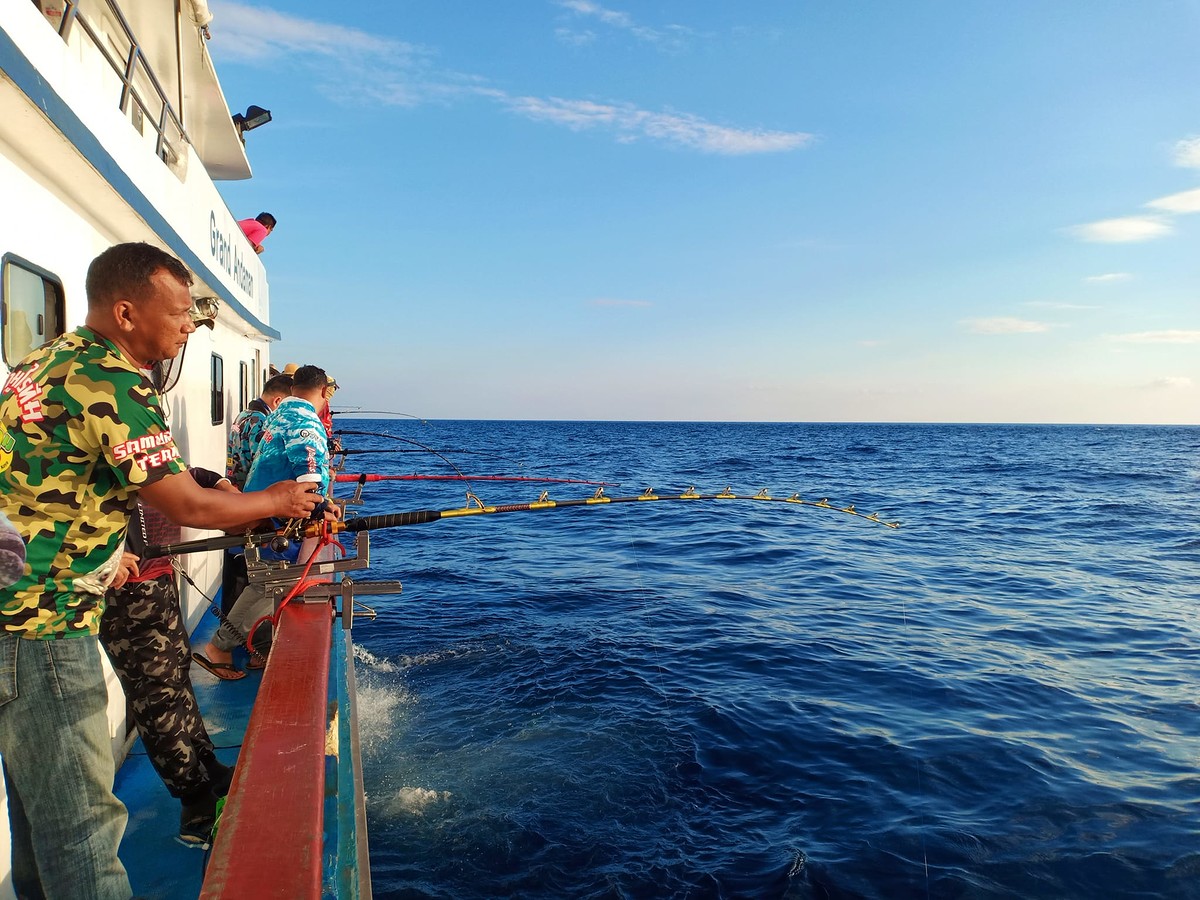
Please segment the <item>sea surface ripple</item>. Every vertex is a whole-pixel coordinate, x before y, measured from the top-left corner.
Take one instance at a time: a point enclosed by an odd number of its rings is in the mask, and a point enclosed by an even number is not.
[[[828,501],[903,523],[896,531],[834,511],[772,503],[653,503],[480,516],[373,533],[371,576],[403,580],[403,596],[378,600],[379,619],[356,628],[374,890],[380,898],[1200,897],[1200,710],[1197,703],[1200,429],[1185,427],[368,421],[339,418],[339,427],[379,432],[343,438],[354,449],[443,451],[350,456],[356,471],[500,474],[607,480],[609,495],[723,490]],[[359,514],[464,505],[462,482],[368,484]],[[586,497],[591,486],[475,482],[470,488],[489,504]]]

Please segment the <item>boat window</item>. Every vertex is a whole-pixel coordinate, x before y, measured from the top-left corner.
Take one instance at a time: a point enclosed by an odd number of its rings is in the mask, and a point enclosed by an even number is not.
[[[65,309],[63,288],[60,280],[44,270],[16,257],[6,255],[3,260],[2,294],[3,360],[10,367],[16,364],[33,349],[61,335]]]
[[[213,353],[211,365],[211,421],[213,425],[223,424],[225,420],[225,400],[223,362],[222,356]]]
[[[249,400],[249,390],[250,368],[246,362],[239,362],[239,412],[244,411]]]

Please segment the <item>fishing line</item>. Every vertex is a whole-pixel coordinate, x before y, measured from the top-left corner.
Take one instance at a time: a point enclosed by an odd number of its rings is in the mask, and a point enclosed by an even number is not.
[[[403,412],[380,410],[369,410],[358,407],[345,407],[337,409],[331,409],[331,414],[336,415],[384,415],[411,418],[418,421],[424,425],[430,425],[426,418]]]
[[[187,573],[178,560],[172,557],[171,562],[173,569],[202,597],[206,600],[209,606],[209,612],[238,636],[242,644],[247,650],[251,657],[265,665],[266,661],[266,656],[253,648],[250,643],[250,636],[245,635],[242,631],[232,624],[215,599],[208,596]]]
[[[444,453],[468,453],[472,451],[460,450],[452,450],[442,451],[433,449],[415,440],[385,433],[348,430],[341,430],[338,434],[382,437],[413,445],[423,451],[431,454],[442,460],[458,475],[461,480],[465,481],[470,489],[471,485],[470,481],[462,472]],[[361,451],[341,450],[343,457],[349,454],[357,452],[372,452],[365,450]],[[392,450],[391,452],[419,452],[417,451],[400,451]]]
[[[371,436],[414,445],[421,450],[409,450],[369,448],[346,450],[340,451],[344,454],[385,453],[400,453],[433,452],[488,456],[501,460],[510,465],[535,471],[547,466],[531,467],[500,452],[485,450],[474,450],[459,448],[433,451],[417,441],[397,435],[382,432],[340,429],[335,432],[336,435]],[[606,482],[594,481],[582,482],[578,483],[610,484]]]

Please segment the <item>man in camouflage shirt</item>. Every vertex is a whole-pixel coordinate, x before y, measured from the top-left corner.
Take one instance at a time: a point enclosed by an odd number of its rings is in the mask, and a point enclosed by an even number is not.
[[[200,487],[186,471],[146,371],[151,364],[176,357],[195,328],[191,318],[190,273],[177,259],[148,244],[121,244],[104,251],[89,266],[86,284],[88,310],[85,325],[33,352],[14,368],[0,394],[0,508],[25,540],[27,560],[22,578],[0,591],[0,748],[7,790],[13,850],[13,886],[17,895],[128,900],[132,890],[116,852],[127,820],[125,809],[112,793],[114,763],[107,716],[107,696],[96,637],[107,588],[119,585],[124,534],[138,494],[181,526],[228,529],[269,516],[306,516],[318,500],[294,481],[255,494],[230,494]]]

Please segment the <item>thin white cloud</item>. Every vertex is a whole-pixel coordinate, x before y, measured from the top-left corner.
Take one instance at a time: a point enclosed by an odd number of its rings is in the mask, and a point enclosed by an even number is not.
[[[1133,276],[1129,273],[1108,273],[1104,274],[1084,277],[1084,281],[1088,283],[1108,283],[1126,281],[1130,280]]]
[[[1200,188],[1197,188],[1156,199],[1145,204],[1147,207],[1174,214],[1186,214],[1200,212]]]
[[[597,307],[608,307],[643,308],[653,306],[651,302],[642,300],[630,299],[606,298],[595,298],[587,302],[587,305]]]
[[[1165,236],[1173,233],[1174,229],[1171,223],[1163,218],[1152,216],[1129,216],[1102,220],[1073,227],[1069,231],[1081,240],[1089,242],[1110,243],[1140,242]]]
[[[1125,343],[1141,343],[1200,344],[1200,330],[1162,330],[1160,331],[1152,331],[1129,333],[1111,336],[1112,340]]]
[[[607,131],[619,142],[642,140],[724,156],[792,151],[813,143],[815,136],[802,132],[747,129],[713,123],[691,113],[649,111],[626,103],[608,103],[529,95],[519,96],[487,85],[485,78],[452,71],[434,71],[432,53],[424,47],[384,38],[359,29],[339,26],[224,0],[214,0],[213,51],[243,62],[276,67],[294,65],[316,68],[321,88],[333,101],[347,104],[367,102],[409,107],[432,102],[444,103],[471,97],[488,99],[515,115],[580,131]],[[565,0],[564,7],[622,27],[634,27],[626,15],[584,0]]]
[[[1193,381],[1190,377],[1184,376],[1164,376],[1150,382],[1146,387],[1153,390],[1185,390],[1193,387]]]
[[[1177,142],[1174,146],[1174,162],[1176,166],[1191,168],[1200,168],[1200,136],[1191,136]]]
[[[214,47],[222,53],[243,61],[267,62],[289,55],[317,54],[326,57],[345,58],[347,54],[365,54],[375,57],[408,57],[417,51],[413,45],[386,39],[362,30],[300,18],[261,7],[251,7],[237,3],[214,0],[211,4],[214,20],[211,26]]]
[[[1139,215],[1111,218],[1072,227],[1067,231],[1082,241],[1105,243],[1125,243],[1151,240],[1172,234],[1175,229],[1170,217],[1200,212],[1200,187],[1172,194],[1149,201],[1143,206],[1157,212],[1157,215]],[[1173,148],[1173,161],[1177,166],[1200,169],[1200,137],[1190,136],[1176,142]]]
[[[580,15],[593,17],[607,24],[618,28],[631,29],[635,27],[632,19],[627,13],[608,9],[596,3],[585,0],[558,0],[558,5]]]
[[[863,339],[856,341],[857,345],[866,348],[873,348],[883,346],[885,342],[879,339]]]
[[[589,0],[555,0],[558,6],[571,12],[579,17],[592,19],[610,27],[627,32],[639,40],[649,43],[671,47],[679,47],[684,37],[690,34],[690,29],[679,25],[671,25],[661,29],[650,27],[635,21],[631,15],[623,11],[611,9]]]
[[[555,31],[556,38],[563,43],[577,46],[581,46],[593,43],[596,39],[596,33],[590,30],[579,30],[567,28],[557,28]]]
[[[1029,301],[1023,304],[1030,307],[1066,310],[1092,310],[1100,308],[1094,305],[1076,304],[1072,303],[1049,301]]]
[[[809,145],[816,139],[809,133],[743,129],[719,125],[690,114],[648,111],[629,104],[602,103],[553,97],[511,96],[491,90],[492,95],[515,114],[534,120],[558,124],[576,131],[599,129],[613,132],[619,141],[630,142],[642,137],[685,148],[723,155],[741,155],[795,150]]]
[[[1051,326],[1046,323],[1010,317],[995,317],[991,318],[976,318],[963,320],[961,324],[971,333],[984,334],[1004,334],[1035,333],[1049,331]]]

